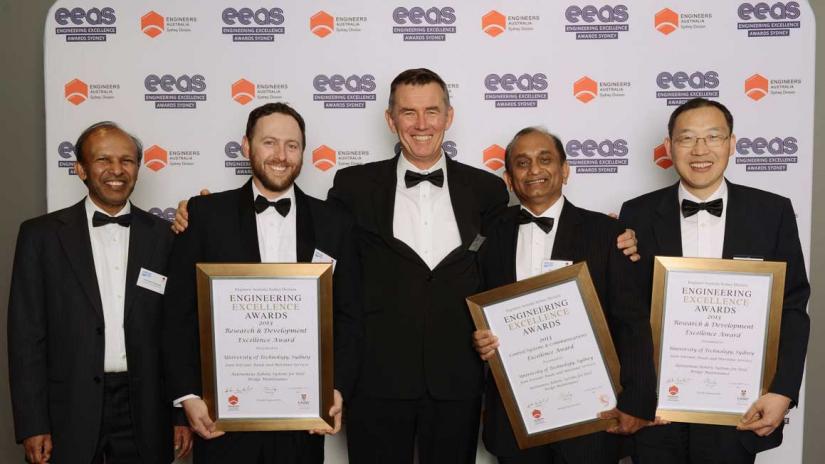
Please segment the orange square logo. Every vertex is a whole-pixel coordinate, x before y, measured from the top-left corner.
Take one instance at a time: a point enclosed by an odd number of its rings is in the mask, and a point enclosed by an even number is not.
[[[154,11],[151,11],[141,17],[141,31],[146,35],[152,38],[154,38],[163,33],[165,28],[165,20],[163,16]]]
[[[166,150],[156,145],[153,145],[144,151],[144,164],[147,168],[156,172],[166,167],[168,163],[168,154]]]
[[[232,98],[241,105],[245,105],[254,99],[256,95],[256,88],[254,83],[245,79],[241,79],[232,84],[231,91]]]
[[[679,26],[679,14],[668,8],[666,8],[656,13],[654,19],[655,28],[661,33],[665,35],[668,35],[676,30]]]
[[[754,101],[759,101],[767,95],[769,90],[769,80],[763,76],[755,74],[745,80],[744,86],[745,94]]]
[[[312,151],[312,161],[314,166],[321,171],[325,172],[336,165],[336,151],[326,145],[322,145]]]
[[[319,37],[323,38],[334,32],[334,17],[324,11],[319,11],[310,18],[310,29],[312,33]]]
[[[64,95],[65,99],[74,105],[79,105],[88,99],[88,85],[84,82],[78,79],[74,79],[64,86]]]
[[[496,10],[492,10],[482,17],[482,31],[492,37],[495,37],[506,31],[506,16]]]
[[[490,146],[483,151],[483,164],[492,171],[497,171],[504,167],[505,157],[505,149],[498,145],[495,144]]]
[[[585,76],[573,83],[573,94],[575,98],[584,103],[588,103],[598,96],[598,83],[587,76]]]
[[[673,164],[671,157],[668,155],[664,144],[661,144],[654,149],[653,155],[654,163],[662,169],[666,169],[670,168]]]

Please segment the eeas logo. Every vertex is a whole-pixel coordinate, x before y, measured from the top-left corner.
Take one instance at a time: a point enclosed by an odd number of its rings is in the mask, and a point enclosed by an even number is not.
[[[393,10],[392,17],[394,25],[392,30],[393,34],[401,34],[404,42],[446,41],[447,34],[455,34],[457,28],[453,25],[456,21],[456,10],[451,6],[441,8],[436,6],[425,8],[416,6],[411,8],[398,7]]]
[[[483,16],[481,21],[482,31],[492,37],[495,37],[506,31],[507,19],[505,15],[495,10],[492,10]]]
[[[587,76],[583,76],[573,84],[573,94],[575,98],[585,104],[590,102],[598,96],[598,83]]]
[[[745,94],[754,101],[758,101],[768,95],[770,83],[768,79],[758,74],[754,74],[745,80],[744,87]]]
[[[671,9],[666,8],[661,10],[654,15],[654,25],[657,31],[667,36],[679,28],[679,14]]]
[[[154,38],[163,33],[165,28],[165,20],[163,16],[154,11],[150,11],[141,17],[140,26],[143,33],[151,38]]]
[[[323,102],[324,109],[365,109],[367,102],[376,101],[376,86],[374,74],[352,74],[347,77],[340,74],[318,74],[313,79],[313,87],[317,93],[313,94],[313,100]]]
[[[548,99],[547,90],[549,86],[547,74],[541,73],[525,73],[517,75],[509,73],[497,74],[492,73],[486,76],[484,80],[485,93],[483,98],[487,101],[493,101],[496,108],[536,108],[539,101]]]
[[[719,98],[720,92],[716,90],[719,86],[720,80],[718,72],[714,71],[710,71],[704,72],[700,71],[690,72],[679,71],[675,72],[660,72],[656,78],[656,82],[657,86],[660,90],[656,92],[656,98],[665,100],[667,106],[677,106],[686,102],[691,99],[699,97],[706,98]]]
[[[654,148],[653,153],[653,160],[656,165],[663,169],[669,169],[673,164],[671,157],[668,154],[666,148],[664,144],[661,144]]]
[[[616,5],[605,5],[601,6],[589,5],[581,6],[571,5],[565,11],[565,18],[568,22],[565,26],[565,32],[574,33],[576,40],[592,40],[619,39],[619,33],[629,31],[628,21],[630,17],[628,7],[622,4]]]
[[[630,163],[627,158],[629,151],[627,140],[619,138],[614,140],[608,139],[600,141],[589,139],[580,140],[572,139],[568,141],[565,147],[569,165],[575,167],[575,172],[581,174],[593,174],[618,173],[618,166],[626,166]]]
[[[176,208],[170,207],[165,208],[157,207],[153,207],[148,210],[149,213],[169,222],[173,222],[175,217]]]
[[[242,105],[245,105],[254,99],[256,94],[256,88],[254,83],[245,79],[240,79],[232,84],[231,89],[231,93],[232,99]]]
[[[505,149],[495,143],[483,151],[483,164],[491,171],[496,172],[505,166]]]
[[[323,38],[333,33],[335,26],[335,18],[331,15],[324,11],[319,11],[310,18],[310,31],[317,36]]]
[[[87,100],[89,96],[89,89],[87,84],[79,79],[73,79],[73,80],[64,85],[64,96],[66,100],[76,106],[79,105]]]
[[[55,10],[54,19],[58,26],[55,30],[55,35],[65,35],[65,42],[106,42],[109,35],[117,34],[115,24],[117,19],[115,10],[110,7],[94,7],[86,9],[80,7],[68,8],[62,7]]]
[[[68,141],[59,142],[57,149],[58,161],[58,168],[67,169],[67,175],[76,175],[75,164],[75,148],[73,143]]]
[[[224,160],[224,167],[228,169],[234,170],[234,174],[240,176],[246,176],[251,175],[251,168],[249,160],[243,156],[241,144],[235,141],[229,141],[224,146],[224,154],[228,159]]]
[[[221,18],[223,25],[221,34],[232,35],[232,42],[274,42],[275,36],[285,34],[285,29],[282,25],[285,21],[284,9],[263,7],[255,9],[246,7],[240,8],[229,7],[224,9],[221,14]]]
[[[165,149],[156,145],[153,145],[145,150],[143,156],[143,164],[149,169],[155,172],[159,171],[167,166],[169,160],[168,153]]]
[[[789,2],[776,2],[771,4],[763,2],[753,3],[743,3],[738,6],[737,13],[741,22],[737,23],[737,30],[747,30],[747,37],[780,37],[789,36],[791,29],[799,29],[801,25],[799,19],[801,15],[800,4],[794,0]]]
[[[765,172],[788,171],[788,164],[798,164],[799,140],[794,136],[783,137],[779,136],[770,138],[764,137],[749,138],[745,137],[738,138],[736,144],[736,165],[745,165],[746,172]]]
[[[150,74],[145,77],[144,86],[147,92],[144,96],[145,101],[154,102],[155,109],[197,109],[197,102],[203,102],[207,100],[206,87],[206,78],[200,74],[189,75],[185,74],[177,76],[169,74],[158,75]]]
[[[312,151],[312,163],[319,171],[325,172],[332,168],[336,165],[336,151],[324,144]]]

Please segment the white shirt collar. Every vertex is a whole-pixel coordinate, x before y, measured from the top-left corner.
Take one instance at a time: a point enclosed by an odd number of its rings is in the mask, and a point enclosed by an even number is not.
[[[290,199],[293,204],[295,203],[294,183],[284,192],[277,196],[272,198],[268,198],[267,196],[260,192],[253,179],[251,183],[252,187],[253,201],[260,195],[266,198],[270,201],[274,201],[286,198]]]
[[[90,197],[86,195],[85,204],[85,209],[86,213],[87,221],[91,221],[93,216],[96,211],[98,211],[107,216],[112,216],[107,212],[105,211],[92,201]],[[114,215],[115,217],[131,213],[131,202],[127,201],[123,208]]]
[[[679,204],[681,204],[682,200],[686,199],[697,203],[708,202],[721,198],[725,200],[727,196],[727,182],[724,178],[722,182],[715,192],[706,199],[703,200],[698,198],[685,188],[683,181],[680,181],[678,191],[678,196]]]
[[[397,184],[404,185],[404,176],[407,170],[422,174],[436,171],[442,169],[446,185],[447,180],[446,157],[443,150],[438,160],[428,169],[420,169],[407,160],[403,154],[403,153],[399,155],[399,160],[397,164]]]

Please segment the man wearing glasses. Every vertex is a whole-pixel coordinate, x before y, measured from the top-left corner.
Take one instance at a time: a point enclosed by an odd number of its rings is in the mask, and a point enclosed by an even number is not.
[[[680,178],[678,183],[628,201],[623,205],[620,216],[627,226],[636,231],[645,281],[651,282],[653,257],[657,255],[714,258],[732,258],[743,257],[787,262],[777,370],[769,391],[755,401],[737,426],[674,423],[641,429],[635,436],[635,463],[753,463],[758,452],[781,445],[783,419],[788,408],[796,405],[803,372],[809,331],[809,320],[806,309],[810,292],[794,213],[790,200],[775,194],[729,182],[723,176],[735,146],[732,115],[723,104],[697,97],[675,109],[670,118],[665,147]]]

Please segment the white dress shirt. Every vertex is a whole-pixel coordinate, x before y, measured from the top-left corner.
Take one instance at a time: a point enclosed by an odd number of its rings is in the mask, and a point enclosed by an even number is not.
[[[701,200],[686,190],[681,182],[678,189],[678,197],[680,208],[680,221],[683,257],[722,258],[725,230],[726,216],[728,204],[728,192],[727,185],[724,180],[717,190],[705,200]],[[681,213],[681,205],[683,198],[697,203],[713,201],[720,198],[723,202],[723,209],[721,217],[717,217],[703,210],[692,216],[685,218]]]
[[[94,227],[91,220],[96,210],[107,216],[110,216],[87,197],[85,203],[85,207],[96,276],[102,305],[104,320],[104,371],[108,373],[127,371],[127,359],[125,343],[124,322],[126,278],[130,229],[117,224],[110,224]],[[128,202],[115,216],[129,214],[131,210],[130,203]]]
[[[445,157],[443,152],[438,161],[427,170],[418,169],[401,154],[397,166],[397,180],[393,218],[393,236],[406,244],[418,254],[431,270],[453,250],[461,244],[461,239],[450,197]],[[407,170],[423,174],[436,171],[440,168],[444,175],[444,184],[439,188],[426,180],[413,187],[407,189],[404,178]]]
[[[535,276],[544,272],[544,262],[550,260],[559,224],[559,218],[564,205],[564,198],[562,195],[555,203],[541,214],[537,216],[528,209],[523,209],[535,217],[547,217],[555,219],[552,230],[548,233],[544,233],[535,223],[528,223],[519,226],[517,242],[516,259],[516,279],[521,280]]]
[[[292,202],[288,213],[284,218],[273,206],[256,215],[258,245],[261,258],[261,262],[270,262],[293,263],[297,261],[296,222],[296,208],[294,184],[287,191],[274,198],[266,198],[270,201],[274,201],[287,198]],[[253,201],[258,195],[262,195],[253,181],[252,183]]]

